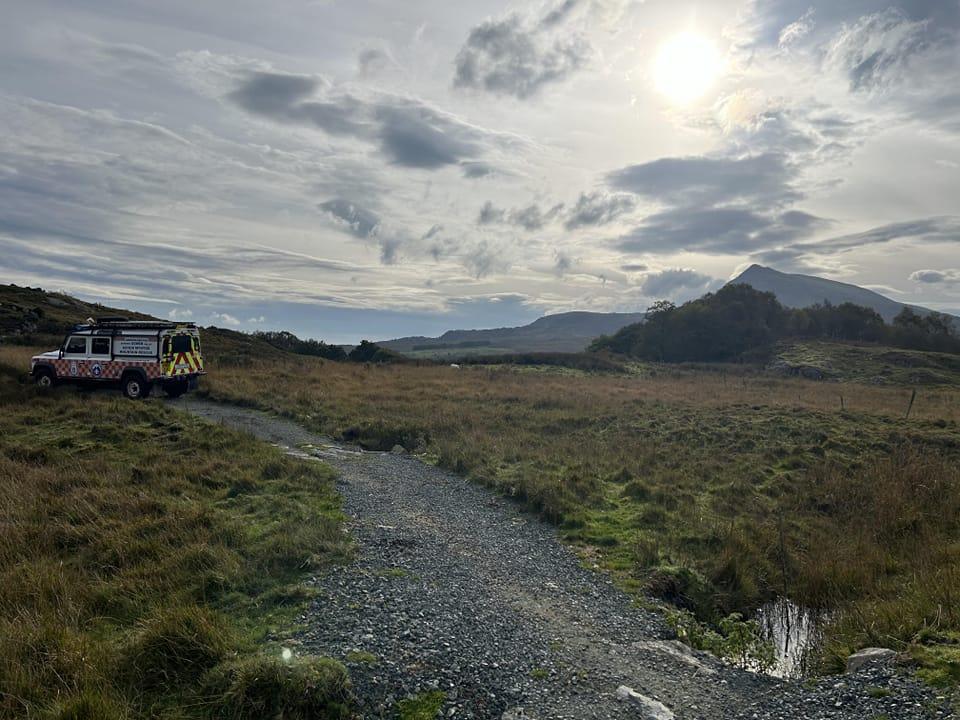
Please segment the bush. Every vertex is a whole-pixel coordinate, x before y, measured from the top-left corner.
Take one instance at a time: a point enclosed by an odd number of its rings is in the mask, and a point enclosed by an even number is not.
[[[222,619],[211,610],[194,606],[161,609],[143,623],[126,650],[126,668],[135,684],[144,689],[166,689],[182,680],[196,677],[221,662],[235,643],[232,634]]]
[[[301,657],[289,662],[267,656],[255,656],[222,665],[211,671],[204,679],[212,716],[229,720],[261,720],[265,718],[282,718],[286,720],[325,720],[349,717],[350,686],[346,670],[341,664],[328,658]]]

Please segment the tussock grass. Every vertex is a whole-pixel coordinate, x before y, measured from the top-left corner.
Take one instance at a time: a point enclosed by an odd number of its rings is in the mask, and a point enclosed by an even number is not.
[[[379,450],[401,445],[517,499],[560,526],[562,534],[590,559],[611,570],[627,589],[654,593],[715,623],[732,612],[749,612],[778,594],[837,611],[829,631],[835,650],[870,644],[907,644],[925,627],[960,631],[960,620],[943,608],[956,606],[959,529],[954,501],[960,482],[954,469],[960,456],[960,390],[952,385],[919,389],[909,420],[904,418],[912,389],[904,386],[827,383],[758,374],[748,368],[637,366],[633,373],[597,374],[486,367],[353,366],[301,358],[256,360],[243,370],[218,366],[215,354],[205,391],[216,399],[245,402],[292,417],[315,429]]]
[[[182,415],[158,402],[133,403],[105,393],[84,393],[66,388],[43,394],[16,382],[17,368],[7,363],[22,351],[4,348],[0,360],[0,718],[44,717],[85,719],[128,718],[261,717],[259,707],[290,717],[340,717],[347,697],[345,671],[335,663],[307,658],[280,669],[269,659],[256,656],[264,639],[276,626],[289,626],[298,607],[311,596],[300,584],[303,574],[342,558],[348,551],[329,467],[288,458],[275,449],[241,434]],[[271,669],[259,685],[251,679],[251,668]]]

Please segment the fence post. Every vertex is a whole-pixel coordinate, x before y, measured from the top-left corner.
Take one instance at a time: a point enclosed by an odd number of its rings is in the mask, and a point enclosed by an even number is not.
[[[908,419],[917,394],[916,387],[912,391],[910,399],[907,410],[906,409],[905,419]]]

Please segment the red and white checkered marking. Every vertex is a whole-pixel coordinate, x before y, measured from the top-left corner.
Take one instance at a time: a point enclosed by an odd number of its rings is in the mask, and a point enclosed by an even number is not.
[[[161,367],[159,361],[115,361],[86,358],[70,359],[45,359],[41,361],[52,366],[58,378],[77,378],[111,380],[118,380],[126,369],[134,368],[143,369],[148,379],[152,381],[161,377]]]

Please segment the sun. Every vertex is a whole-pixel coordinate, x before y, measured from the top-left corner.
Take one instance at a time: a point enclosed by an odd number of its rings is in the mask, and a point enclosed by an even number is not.
[[[653,75],[656,88],[673,103],[685,105],[693,102],[703,96],[715,82],[722,69],[722,58],[715,45],[706,38],[694,32],[683,32],[670,38],[660,47],[654,64]]]

